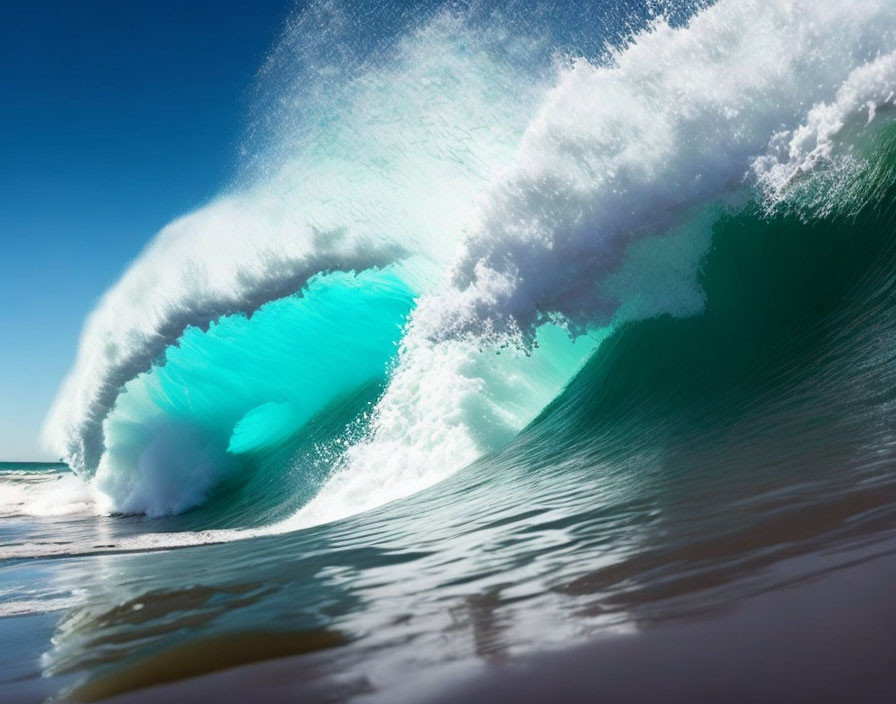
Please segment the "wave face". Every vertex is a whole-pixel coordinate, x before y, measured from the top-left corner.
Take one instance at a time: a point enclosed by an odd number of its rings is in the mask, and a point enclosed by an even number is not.
[[[549,457],[654,452],[674,433],[690,438],[739,421],[738,411],[787,389],[791,400],[821,390],[804,382],[793,362],[829,347],[860,365],[874,363],[873,346],[842,342],[850,322],[888,319],[874,301],[889,279],[893,156],[891,123],[896,86],[896,6],[886,1],[839,2],[723,0],[710,6],[686,5],[659,17],[642,11],[618,28],[588,16],[589,40],[556,44],[551,37],[564,17],[502,10],[429,8],[374,24],[398,29],[373,37],[350,21],[362,7],[320,2],[294,18],[261,75],[267,93],[258,106],[241,179],[217,199],[163,229],[87,320],[76,362],[47,420],[47,439],[100,494],[100,510],[161,516],[195,509],[196,525],[279,532],[348,516],[428,487],[486,455],[535,467]]]

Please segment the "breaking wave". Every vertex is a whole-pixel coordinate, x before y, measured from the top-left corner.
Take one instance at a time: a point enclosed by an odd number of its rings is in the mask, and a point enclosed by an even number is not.
[[[791,324],[788,305],[819,305],[817,267],[842,266],[838,296],[883,262],[888,223],[878,219],[892,184],[892,116],[896,84],[896,7],[889,1],[723,0],[710,6],[692,4],[604,34],[581,54],[510,11],[438,9],[399,22],[401,33],[371,38],[349,20],[359,9],[321,2],[294,17],[261,75],[269,83],[239,181],[221,196],[164,228],[105,296],[86,322],[77,358],[46,422],[46,439],[97,492],[99,511],[160,516],[195,510],[202,527],[275,532],[342,518],[428,487],[490,452],[534,451],[548,437],[556,447],[578,447],[611,426],[617,440],[645,386],[677,408],[701,392],[701,379],[718,379],[748,360],[734,353]],[[681,360],[682,335],[731,344],[731,357]],[[862,240],[848,224],[866,217]],[[240,536],[230,529],[209,540]]]

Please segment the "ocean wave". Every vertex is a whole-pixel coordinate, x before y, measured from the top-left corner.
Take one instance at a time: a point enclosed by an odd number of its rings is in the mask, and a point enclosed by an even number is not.
[[[890,2],[721,1],[676,27],[659,17],[599,64],[582,58],[560,60],[549,82],[526,61],[502,59],[495,46],[525,51],[525,41],[476,32],[457,15],[440,15],[402,39],[385,60],[355,67],[327,100],[302,107],[302,127],[283,137],[262,179],[237,188],[166,228],[100,303],[86,325],[74,371],[63,386],[47,424],[48,439],[78,472],[91,477],[105,496],[104,510],[164,515],[194,508],[224,490],[238,493],[254,482],[290,498],[265,514],[265,525],[237,535],[277,532],[343,517],[423,489],[514,439],[562,390],[605,339],[626,324],[667,314],[681,320],[703,313],[709,295],[700,271],[728,213],[800,197],[807,181],[868,172],[896,90],[896,10]],[[301,444],[314,421],[354,390],[372,382],[376,388],[311,448]],[[336,309],[316,308],[321,289],[347,299]],[[402,303],[386,314],[383,301]]]

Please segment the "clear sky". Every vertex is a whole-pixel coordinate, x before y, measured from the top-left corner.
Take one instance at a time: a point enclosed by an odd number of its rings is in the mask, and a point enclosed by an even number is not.
[[[102,293],[163,224],[209,199],[234,173],[255,74],[275,41],[293,0],[154,0],[150,2],[4,0],[0,5],[0,347],[0,460],[40,460],[53,458],[39,443],[40,428],[56,389],[73,360],[81,324]]]

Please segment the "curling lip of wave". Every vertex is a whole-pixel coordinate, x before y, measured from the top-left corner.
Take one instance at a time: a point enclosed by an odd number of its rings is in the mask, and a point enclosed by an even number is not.
[[[74,469],[83,471],[97,466],[104,450],[103,423],[125,384],[147,369],[190,327],[206,329],[210,322],[228,315],[253,313],[266,303],[296,293],[314,274],[329,270],[353,271],[384,266],[400,258],[400,250],[384,248],[360,255],[346,255],[339,258],[310,257],[304,261],[278,260],[272,256],[260,274],[236,274],[241,286],[234,296],[200,299],[197,307],[171,306],[161,314],[151,332],[133,331],[125,353],[120,353],[114,341],[107,346],[108,355],[84,357],[66,381],[48,419],[46,435]],[[108,323],[102,314],[117,310],[118,305],[113,301],[117,288],[101,304],[101,309],[88,319],[82,340],[102,336],[102,331],[108,330]],[[75,434],[70,432],[68,418],[74,412],[71,403],[81,406],[77,412],[83,419]],[[138,297],[139,293],[127,289],[132,268],[123,280],[124,297]],[[138,290],[151,283],[146,279],[135,284]],[[154,256],[151,247],[144,256]],[[98,380],[96,388],[88,384]]]
[[[894,98],[885,88],[896,85],[892,65],[896,8],[886,1],[834,3],[723,1],[695,15],[687,27],[674,29],[660,21],[637,36],[604,67],[577,60],[563,70],[527,129],[508,168],[498,170],[506,150],[494,149],[484,161],[473,151],[475,166],[460,166],[451,191],[399,187],[386,202],[398,204],[419,195],[414,213],[430,216],[418,239],[375,239],[367,227],[359,234],[328,219],[327,236],[316,235],[292,213],[302,205],[283,201],[294,192],[268,194],[259,186],[245,200],[235,194],[168,228],[106,298],[88,324],[77,367],[63,389],[48,424],[51,437],[78,469],[92,469],[103,449],[102,424],[125,378],[145,369],[188,323],[201,325],[232,308],[249,310],[309,278],[315,269],[375,267],[432,245],[423,240],[444,237],[449,243],[433,260],[445,264],[460,246],[447,290],[424,295],[411,321],[389,384],[373,415],[368,436],[349,450],[336,479],[357,493],[347,475],[363,470],[374,485],[386,475],[401,491],[366,494],[352,505],[357,511],[432,483],[418,468],[448,462],[436,472],[441,477],[489,447],[473,437],[477,418],[494,418],[501,394],[492,394],[485,412],[470,399],[488,395],[503,367],[477,367],[477,344],[462,346],[465,336],[486,332],[534,334],[534,326],[557,314],[576,332],[614,322],[625,301],[615,283],[627,278],[649,284],[634,294],[655,301],[639,309],[683,315],[694,313],[694,295],[675,296],[675,287],[694,290],[694,267],[660,286],[625,268],[650,260],[650,251],[633,265],[633,245],[676,227],[686,232],[698,209],[742,191],[746,174],[775,172],[775,163],[761,158],[781,141],[782,131],[800,136],[800,125],[835,124],[821,117],[826,105],[846,125],[860,108],[870,118]],[[234,263],[247,247],[216,236],[227,215],[251,232],[262,224],[270,229],[253,255],[250,279]],[[451,194],[456,205],[479,194],[479,208],[437,225],[426,209]],[[471,72],[475,95],[488,103],[494,66],[460,65]],[[507,426],[518,431],[540,409],[523,402]],[[431,438],[456,438],[456,458],[431,445]],[[817,128],[818,144],[835,143],[840,127]],[[157,276],[188,282],[168,298]],[[145,317],[123,331],[112,320],[134,312]],[[499,75],[502,89],[527,82],[518,74]],[[406,51],[412,63],[433,52],[430,44]],[[335,483],[319,497],[334,502],[342,498]],[[287,257],[274,244],[303,240]],[[401,177],[403,186],[421,181],[414,171]],[[190,254],[173,275],[171,264],[186,252]],[[247,202],[253,215],[264,214],[259,223],[241,211]],[[276,285],[268,289],[265,276],[279,271]],[[470,234],[462,245],[457,244],[466,223]],[[822,150],[816,164],[831,157],[832,150]],[[538,388],[532,398],[543,401],[546,388]],[[439,380],[415,377],[435,370]],[[793,162],[802,156],[799,147],[788,154]],[[477,118],[496,117],[476,107]],[[429,163],[439,168],[447,162],[438,157]],[[389,459],[387,463],[367,461],[365,456]],[[451,82],[431,84],[448,91]],[[241,306],[248,292],[253,305]],[[230,222],[224,231],[240,233]]]

